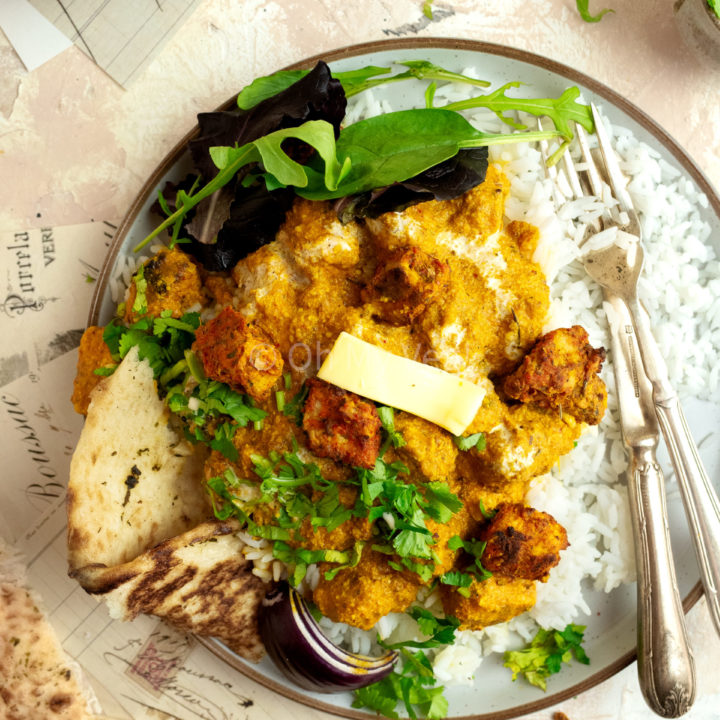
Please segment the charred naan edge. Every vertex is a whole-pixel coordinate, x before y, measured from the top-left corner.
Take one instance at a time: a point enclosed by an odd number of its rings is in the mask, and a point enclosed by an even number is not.
[[[71,463],[67,500],[68,524],[68,555],[70,571],[95,564],[111,567],[128,562],[155,545],[190,529],[213,515],[201,481],[203,457],[202,451],[186,442],[169,425],[169,412],[157,392],[149,362],[139,360],[137,348],[132,348],[114,373],[94,389],[83,429]]]
[[[265,583],[252,574],[253,562],[245,559],[241,551],[244,543],[234,534],[241,528],[236,521],[204,523],[145,552],[132,561],[113,567],[89,566],[70,572],[89,593],[102,595],[113,617],[129,620],[141,613],[152,614],[165,619],[178,628],[200,635],[215,636],[244,658],[256,662],[263,656],[264,649],[257,627],[257,615],[259,604],[267,589]]]
[[[24,567],[14,553],[0,538],[0,718],[53,718],[57,720],[88,720],[97,716],[91,710],[99,708],[99,704],[77,664],[65,654],[52,627],[42,611],[39,599],[26,585]]]

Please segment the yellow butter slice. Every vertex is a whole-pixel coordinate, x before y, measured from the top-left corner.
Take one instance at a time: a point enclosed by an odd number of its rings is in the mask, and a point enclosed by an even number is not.
[[[438,368],[396,355],[342,331],[319,371],[318,377],[327,382],[385,405],[417,415],[446,429],[454,435],[461,435],[473,420],[484,399],[485,390],[472,382]]]

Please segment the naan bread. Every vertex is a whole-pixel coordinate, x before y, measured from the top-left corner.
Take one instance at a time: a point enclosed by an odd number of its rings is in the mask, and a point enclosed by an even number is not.
[[[216,636],[243,657],[257,662],[265,652],[257,628],[257,608],[267,588],[252,572],[253,564],[242,555],[243,542],[235,535],[240,528],[236,521],[222,522],[214,520],[202,480],[203,451],[186,443],[169,425],[169,412],[158,396],[150,364],[138,359],[137,348],[131,349],[115,372],[93,390],[85,424],[72,461],[67,495],[69,572],[87,591],[106,601],[112,616],[129,620],[141,613],[162,617],[178,628],[198,634]]]
[[[0,537],[0,717],[16,720],[37,720],[41,718],[52,718],[58,720],[87,720],[96,717],[90,708],[90,703],[97,703],[87,689],[86,683],[81,679],[80,669],[63,651],[52,627],[39,608],[38,598],[25,586],[24,570]]]
[[[68,550],[70,571],[92,564],[115,566],[131,560],[148,548],[192,528],[212,515],[202,483],[202,456],[168,425],[169,412],[157,393],[152,371],[148,362],[138,360],[138,349],[131,349],[113,374],[97,386],[93,392],[86,420],[71,463],[67,497],[68,519]]]
[[[193,633],[218,637],[235,652],[252,661],[259,661],[265,652],[257,628],[257,609],[268,587],[252,573],[253,563],[245,559],[241,551],[244,544],[235,533],[240,529],[236,521],[224,522],[214,521],[202,524],[149,550],[130,562],[111,568],[88,567],[71,573],[88,592],[102,595],[113,617],[129,620],[141,613],[151,614],[164,618],[179,628]]]

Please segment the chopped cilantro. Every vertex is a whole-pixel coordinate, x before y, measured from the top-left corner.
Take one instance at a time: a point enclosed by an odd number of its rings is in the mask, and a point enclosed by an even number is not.
[[[396,708],[399,702],[403,704],[408,717],[414,719],[418,717],[417,711],[428,720],[439,720],[447,715],[448,703],[443,694],[444,687],[435,686],[436,681],[430,660],[421,649],[414,653],[404,648],[399,648],[400,660],[396,669],[380,681],[355,691],[352,706],[356,708],[366,707],[390,718],[399,718]]]
[[[406,442],[399,431],[395,430],[394,419],[394,412],[393,408],[385,406],[378,406],[377,410],[381,423],[382,427],[386,434],[386,437],[379,454],[382,458],[391,444],[395,448],[399,448],[405,446]]]
[[[435,541],[427,527],[426,521],[430,518],[445,523],[462,507],[462,503],[444,482],[432,482],[420,487],[412,482],[401,479],[400,475],[409,473],[408,468],[401,462],[386,463],[382,458],[378,458],[372,470],[357,468],[356,481],[360,488],[355,510],[357,514],[368,517],[371,522],[376,522],[381,535],[388,543],[387,552],[394,552],[400,558],[390,567],[410,569],[418,574],[424,582],[432,577],[432,564],[417,561],[434,561],[433,545]]]
[[[467,451],[473,448],[481,452],[486,449],[486,441],[485,434],[481,432],[475,433],[468,436],[453,436],[453,439],[457,447],[462,451]]]
[[[146,296],[147,286],[147,282],[144,276],[144,265],[141,265],[134,276],[133,279],[135,283],[136,290],[136,294],[131,311],[140,315],[147,313],[147,301]]]
[[[276,405],[279,412],[283,412],[285,407],[285,392],[281,390],[275,392]]]
[[[284,415],[293,419],[297,426],[302,426],[302,409],[310,389],[304,384],[289,402],[286,400],[282,411]]]
[[[482,500],[483,499],[478,499],[478,505],[481,513],[485,519],[490,520],[497,514],[497,509],[490,511],[486,509]]]
[[[460,621],[451,615],[441,619],[428,610],[419,606],[411,606],[407,612],[418,624],[420,631],[429,638],[423,641],[406,641],[390,644],[377,640],[381,646],[388,649],[398,649],[404,647],[419,649],[434,648],[443,645],[451,644],[455,638],[455,632],[460,625]]]
[[[568,624],[563,631],[539,629],[535,637],[525,649],[505,652],[504,657],[504,665],[512,671],[513,682],[519,674],[524,676],[530,683],[546,691],[546,677],[560,671],[563,663],[569,663],[574,655],[576,661],[589,665],[589,659],[581,645],[586,626]]]
[[[232,462],[236,462],[239,458],[239,454],[237,449],[232,442],[235,430],[233,426],[228,422],[224,422],[217,427],[210,442],[210,447],[214,450],[219,451],[221,454]]]
[[[470,587],[473,579],[481,582],[491,577],[492,573],[485,569],[480,561],[486,546],[486,542],[472,539],[466,541],[456,535],[449,539],[447,545],[452,550],[462,550],[472,557],[472,562],[464,571],[456,570],[445,573],[440,579],[441,583],[458,587],[458,592],[466,597],[470,596],[468,592],[460,592]]]

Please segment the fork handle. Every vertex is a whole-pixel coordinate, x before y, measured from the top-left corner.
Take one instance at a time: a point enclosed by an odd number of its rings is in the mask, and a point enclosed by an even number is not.
[[[720,630],[720,503],[703,465],[677,396],[669,382],[664,360],[650,329],[649,316],[643,306],[637,300],[629,305],[644,367],[653,387],[653,398],[660,427],[674,467],[690,528],[708,608],[718,634]]]
[[[650,708],[661,717],[680,717],[692,706],[695,694],[695,673],[693,657],[688,645],[682,605],[678,593],[666,519],[666,505],[663,475],[655,457],[654,447],[634,447],[631,451],[631,461],[628,476],[631,516],[636,538],[635,549],[637,571],[638,617],[638,674],[640,687]]]

